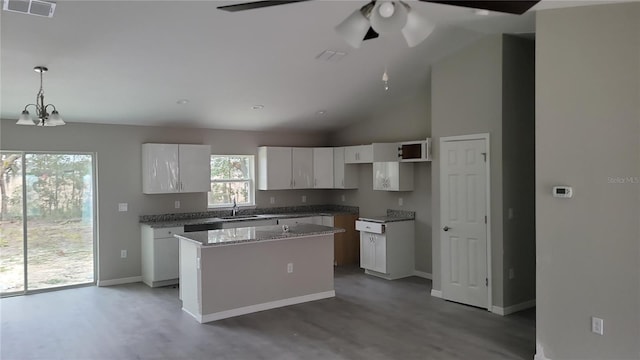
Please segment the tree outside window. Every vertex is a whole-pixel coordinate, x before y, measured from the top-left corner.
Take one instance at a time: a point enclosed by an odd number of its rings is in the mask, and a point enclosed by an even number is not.
[[[211,155],[211,190],[208,194],[208,207],[229,207],[233,205],[234,198],[239,206],[255,205],[254,194],[254,155]]]

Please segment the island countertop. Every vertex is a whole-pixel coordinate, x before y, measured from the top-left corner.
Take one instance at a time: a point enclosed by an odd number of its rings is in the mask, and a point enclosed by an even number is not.
[[[346,231],[344,229],[320,225],[303,223],[286,227],[282,225],[264,226],[235,228],[192,232],[173,235],[180,239],[191,241],[203,247],[231,245],[287,239],[292,238],[325,235],[330,235]],[[284,230],[288,227],[288,231]]]

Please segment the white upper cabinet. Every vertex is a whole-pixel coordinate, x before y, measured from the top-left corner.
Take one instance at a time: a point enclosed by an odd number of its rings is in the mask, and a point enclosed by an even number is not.
[[[258,147],[258,190],[275,190],[290,189],[293,187],[292,168],[292,149],[289,147]]]
[[[349,164],[368,163],[373,163],[373,152],[372,145],[358,145],[356,146],[351,146],[345,147],[345,163]]]
[[[210,188],[210,145],[157,144],[142,144],[143,193],[148,194],[187,192],[208,192]]]
[[[345,164],[345,156],[346,147],[333,148],[333,163],[334,169],[333,173],[334,177],[334,188],[343,189],[354,189],[358,187],[358,168],[354,164]]]
[[[373,190],[396,191],[412,191],[414,174],[413,169],[413,164],[408,163],[390,162],[375,162],[373,165]]]
[[[293,184],[293,188],[300,189],[306,189],[313,188],[313,148],[292,148],[292,164]]]
[[[210,166],[211,160],[211,150],[209,145],[198,145],[180,144],[179,149],[180,177],[180,192],[209,192],[211,189],[211,170]]]
[[[313,168],[314,180],[313,187],[327,189],[334,188],[334,149],[330,147],[323,148],[313,148]]]
[[[345,147],[345,163],[350,164],[382,162],[398,161],[398,143],[374,143],[369,145],[361,145]]]

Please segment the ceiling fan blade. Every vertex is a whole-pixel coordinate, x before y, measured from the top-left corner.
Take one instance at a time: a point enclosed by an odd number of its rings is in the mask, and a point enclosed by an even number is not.
[[[519,15],[524,13],[539,2],[540,0],[529,1],[525,0],[505,0],[501,1],[469,0],[465,1],[459,0],[419,0],[419,1],[442,4],[458,6],[470,8],[481,9],[499,12],[515,14]]]
[[[300,2],[307,1],[311,0],[282,0],[280,1],[259,1],[229,5],[217,7],[217,9],[226,11],[233,12],[241,11],[274,6]]]
[[[363,40],[363,41],[371,39],[374,39],[379,37],[379,35],[374,29],[370,27]]]

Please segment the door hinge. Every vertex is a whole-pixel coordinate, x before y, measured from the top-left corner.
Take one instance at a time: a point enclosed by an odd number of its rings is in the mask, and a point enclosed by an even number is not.
[[[485,214],[484,219],[485,224],[487,224],[487,217]]]
[[[486,162],[487,158],[487,154],[488,153],[485,152],[481,153],[484,159],[484,162]]]
[[[485,284],[488,288],[488,278],[485,278]]]

